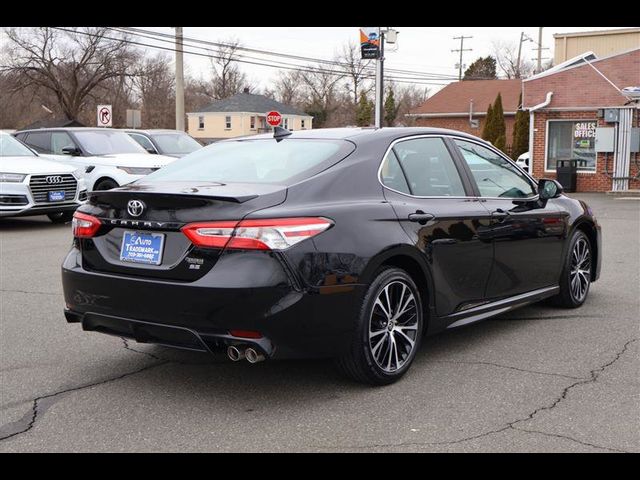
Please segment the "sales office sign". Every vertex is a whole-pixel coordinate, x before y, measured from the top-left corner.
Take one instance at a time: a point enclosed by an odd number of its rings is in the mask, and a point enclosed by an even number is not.
[[[576,122],[574,125],[574,148],[593,148],[596,134],[596,130],[597,122],[593,121],[587,122]]]

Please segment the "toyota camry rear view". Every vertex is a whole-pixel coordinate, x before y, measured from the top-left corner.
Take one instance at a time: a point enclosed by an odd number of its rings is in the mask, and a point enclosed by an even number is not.
[[[481,320],[548,297],[560,306],[574,308],[583,304],[600,271],[600,227],[585,203],[566,197],[555,180],[536,181],[495,148],[475,137],[455,131],[421,128],[351,129],[290,132],[278,128],[275,133],[219,142],[199,150],[125,187],[90,193],[88,202],[77,210],[73,222],[74,243],[62,266],[66,320],[81,323],[84,329],[157,344],[205,352],[225,351],[231,360],[255,362],[280,358],[329,357],[352,379],[371,384],[390,384],[410,368],[424,335]]]

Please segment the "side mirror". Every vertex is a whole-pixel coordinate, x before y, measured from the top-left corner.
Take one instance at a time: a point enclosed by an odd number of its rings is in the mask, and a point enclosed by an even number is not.
[[[151,154],[155,154],[159,153],[152,147],[148,147],[150,148],[146,148],[147,152]]]
[[[66,155],[77,156],[81,155],[81,151],[75,146],[67,146],[62,148],[62,153]]]
[[[542,200],[546,200],[559,197],[563,192],[563,188],[561,184],[556,180],[552,179],[540,179],[538,183],[538,188],[539,198]]]

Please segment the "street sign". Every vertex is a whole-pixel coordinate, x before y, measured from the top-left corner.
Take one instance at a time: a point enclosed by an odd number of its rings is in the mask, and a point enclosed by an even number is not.
[[[97,125],[100,127],[112,127],[112,105],[97,105]]]
[[[139,128],[141,125],[141,111],[134,109],[126,109],[126,126],[132,128]]]
[[[282,117],[280,113],[276,111],[271,111],[266,114],[266,120],[269,125],[273,127],[278,126],[279,126],[282,120]]]
[[[376,59],[380,58],[380,31],[379,27],[360,27],[360,35],[361,55],[362,59]]]

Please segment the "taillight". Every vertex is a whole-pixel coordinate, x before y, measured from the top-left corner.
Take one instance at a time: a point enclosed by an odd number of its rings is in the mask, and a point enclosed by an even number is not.
[[[75,238],[89,238],[93,237],[101,226],[101,221],[96,217],[76,211],[73,216],[72,223],[72,231]]]
[[[305,217],[301,218],[259,219],[236,221],[206,222],[189,224],[182,228],[182,232],[187,236],[194,245],[202,247],[265,250],[280,250],[285,249],[322,232],[331,226],[333,222],[325,218],[319,217]]]

